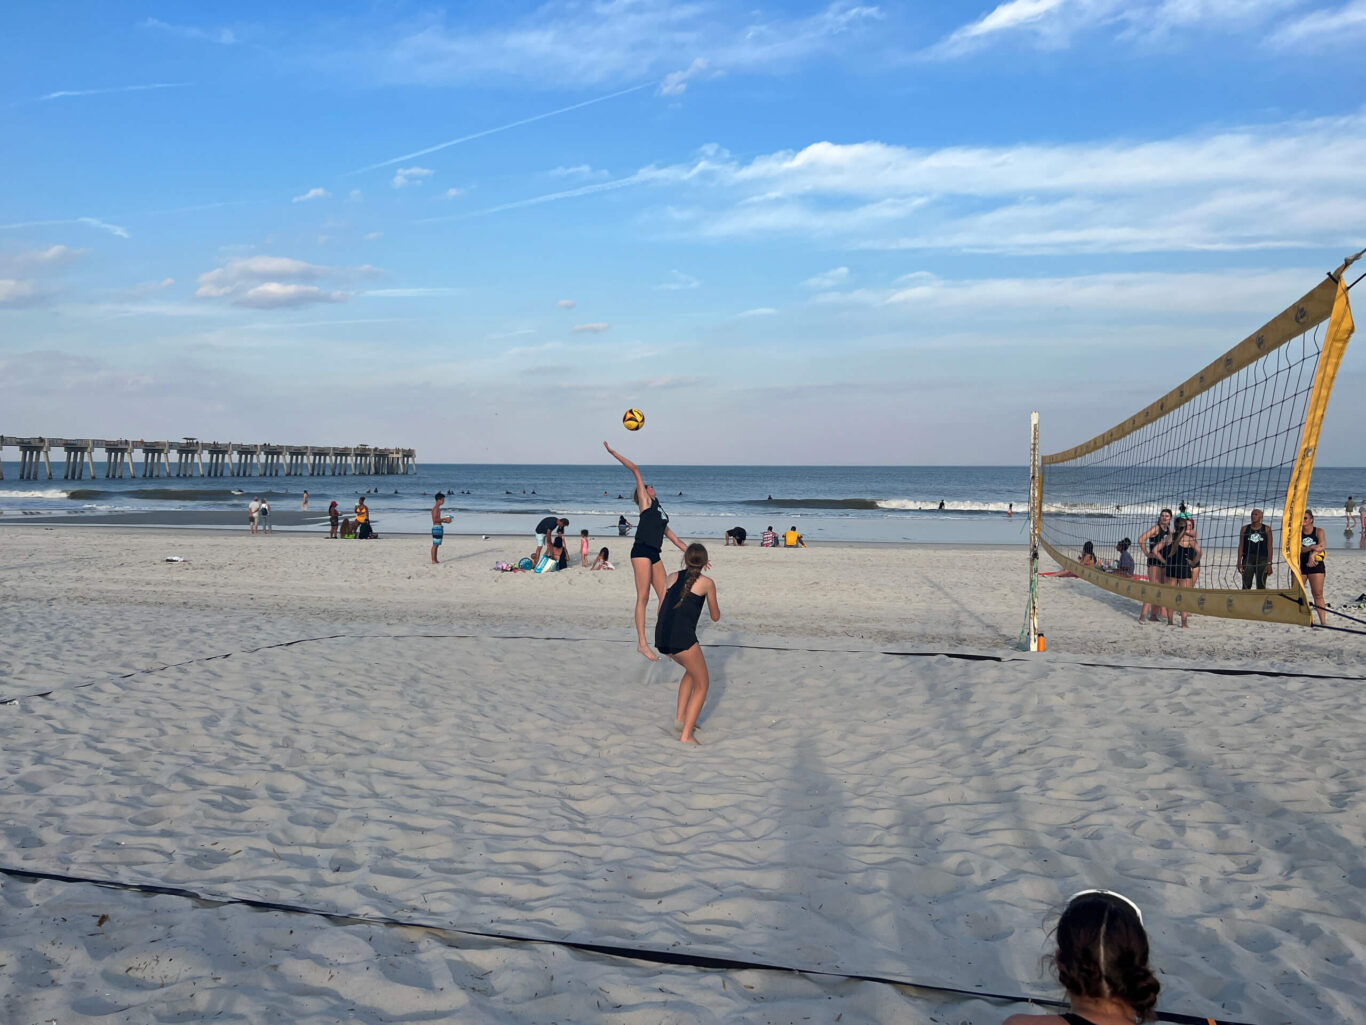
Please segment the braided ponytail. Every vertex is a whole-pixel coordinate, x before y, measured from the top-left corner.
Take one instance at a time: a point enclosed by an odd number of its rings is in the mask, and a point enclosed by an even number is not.
[[[674,608],[680,607],[709,560],[706,547],[699,543],[692,543],[686,549],[684,555],[684,564],[686,568],[682,581],[679,598]]]
[[[1133,1009],[1136,1023],[1153,1020],[1160,984],[1148,964],[1149,946],[1147,935],[1136,913],[1126,901],[1111,894],[1092,891],[1076,897],[1064,911],[1057,928],[1057,949],[1053,962],[1060,982],[1070,995],[1123,1000]]]

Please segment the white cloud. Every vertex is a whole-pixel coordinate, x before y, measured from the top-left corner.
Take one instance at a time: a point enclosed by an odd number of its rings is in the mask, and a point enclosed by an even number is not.
[[[746,310],[736,315],[736,319],[745,318],[769,316],[777,314],[778,310],[768,307],[760,307]]]
[[[345,292],[325,290],[316,286],[275,282],[266,282],[247,289],[233,298],[233,305],[261,309],[271,309],[300,306],[323,302],[330,303],[344,302],[348,297]]]
[[[348,202],[360,202],[363,198],[363,193],[361,189],[356,188],[349,191],[347,199]]]
[[[605,322],[593,322],[573,326],[572,331],[576,333],[599,333],[607,331],[610,327],[610,324]]]
[[[232,259],[222,266],[199,276],[196,297],[203,299],[224,299],[233,305],[269,309],[323,302],[343,302],[349,297],[345,291],[329,290],[308,283],[328,278],[350,280],[379,277],[383,272],[371,266],[340,268],[312,264],[292,258],[261,255]]]
[[[465,189],[458,187],[450,187],[445,190],[444,194],[444,198],[449,199],[457,198],[465,193]]]
[[[330,198],[330,194],[326,189],[319,187],[314,187],[302,194],[294,197],[291,202],[295,203],[306,202],[318,199]]]
[[[699,279],[675,269],[670,272],[669,280],[665,282],[655,286],[656,290],[688,290],[697,288],[702,284]]]
[[[9,269],[22,272],[32,270],[49,271],[59,269],[70,265],[78,260],[89,251],[82,249],[76,249],[63,245],[53,245],[47,248],[19,252],[8,256],[0,254],[0,269]]]
[[[379,289],[368,290],[362,293],[365,297],[398,298],[445,297],[465,294],[465,289],[457,287],[441,286],[435,287],[418,287]]]
[[[1268,40],[1271,45],[1282,48],[1300,47],[1306,44],[1340,45],[1359,42],[1366,33],[1366,0],[1351,0],[1340,8],[1315,10],[1291,22],[1272,34]]]
[[[149,281],[141,283],[131,288],[115,291],[115,295],[122,299],[130,301],[137,301],[162,292],[174,285],[175,279],[171,277],[167,277],[158,281]]]
[[[661,95],[680,95],[685,92],[689,81],[704,74],[710,66],[705,58],[699,57],[694,59],[686,69],[669,73],[661,82],[658,90]]]
[[[1117,314],[1122,318],[1148,313],[1160,315],[1261,312],[1285,298],[1299,295],[1323,274],[1321,270],[1292,268],[1275,270],[1244,270],[1198,273],[1141,272],[1029,278],[945,279],[928,272],[916,272],[903,276],[885,288],[826,293],[817,297],[818,303],[860,307],[908,307],[925,313],[972,314],[982,317],[1024,311],[1086,311]]]
[[[557,306],[562,309],[573,309],[576,305],[576,301],[571,299],[562,299],[557,302]]]
[[[363,239],[372,241],[381,238],[384,232],[374,231],[365,234]]]
[[[610,172],[604,169],[596,169],[586,163],[573,166],[558,166],[549,173],[554,176],[582,179],[597,179],[610,178]]]
[[[45,102],[65,98],[90,96],[129,92],[148,91],[183,87],[188,83],[152,83],[145,84],[88,89],[72,90],[59,90],[37,97],[33,102]]]
[[[722,72],[782,72],[816,56],[842,51],[844,38],[883,17],[879,6],[839,0],[806,17],[774,17],[738,6],[667,0],[607,0],[543,5],[514,21],[484,29],[448,24],[440,14],[406,24],[361,53],[337,53],[331,62],[352,71],[357,63],[369,64],[380,78],[404,83],[441,84],[506,80],[530,82],[543,89],[547,84],[577,86],[656,79],[665,95],[678,93],[689,79],[709,68]],[[688,69],[678,71],[680,53],[692,57]]]
[[[120,226],[108,223],[98,218],[92,217],[78,217],[75,222],[106,231],[118,237],[126,239],[132,237],[127,229]]]
[[[1152,42],[1179,30],[1201,29],[1225,32],[1245,32],[1259,29],[1272,14],[1298,5],[1303,0],[1007,0],[974,21],[960,27],[926,51],[930,57],[958,57],[1007,40],[1020,39],[1042,49],[1064,48],[1084,33],[1108,30],[1121,39]]]
[[[632,181],[673,189],[672,206],[664,215],[671,230],[712,238],[773,235],[823,236],[855,248],[944,248],[1022,252],[1121,252],[1351,245],[1349,225],[1366,222],[1366,201],[1358,187],[1361,167],[1366,165],[1366,114],[1262,125],[1146,141],[1116,140],[921,149],[871,142],[848,144],[817,142],[799,151],[782,151],[739,162],[720,149],[704,152],[690,164],[643,168]]]
[[[222,45],[232,45],[239,41],[232,30],[225,28],[208,28],[193,26],[169,24],[149,16],[142,24],[144,28],[150,28],[168,32],[187,38],[212,42]]]
[[[803,286],[810,289],[819,290],[827,290],[837,287],[847,281],[850,273],[848,267],[840,266],[814,276],[804,281]]]
[[[415,166],[403,168],[396,171],[392,183],[394,188],[402,188],[410,184],[421,184],[423,180],[435,172],[431,169]]]
[[[44,294],[33,280],[0,279],[0,307],[9,307],[13,308],[35,304],[43,298]]]

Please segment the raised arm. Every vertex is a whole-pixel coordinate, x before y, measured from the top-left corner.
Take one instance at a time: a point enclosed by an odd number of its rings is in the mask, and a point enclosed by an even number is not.
[[[649,507],[650,502],[645,493],[645,486],[638,466],[628,458],[613,449],[608,442],[604,441],[603,446],[611,455],[625,466],[633,474],[636,484],[636,490],[638,505],[642,512]]]

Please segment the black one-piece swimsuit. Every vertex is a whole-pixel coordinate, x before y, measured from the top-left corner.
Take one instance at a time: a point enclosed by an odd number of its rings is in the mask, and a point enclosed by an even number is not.
[[[703,595],[690,592],[684,597],[680,607],[679,599],[687,574],[680,573],[674,583],[667,591],[660,605],[655,634],[655,647],[661,653],[670,655],[685,651],[698,643],[696,630],[704,602]]]

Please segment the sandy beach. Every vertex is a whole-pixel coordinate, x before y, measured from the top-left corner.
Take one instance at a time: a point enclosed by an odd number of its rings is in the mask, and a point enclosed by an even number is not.
[[[1366,1003],[1366,717],[1359,698],[1366,637],[1195,617],[1189,630],[1136,625],[1134,605],[1069,578],[1039,582],[1047,654],[1014,651],[1027,597],[1023,549],[837,544],[792,552],[710,545],[723,619],[701,631],[714,679],[695,750],[677,743],[672,726],[677,669],[645,662],[633,650],[630,573],[496,574],[492,563],[530,553],[531,538],[448,537],[435,567],[422,536],[345,543],[302,534],[0,525],[0,747],[6,780],[0,817],[0,1018],[6,1021],[575,1022],[998,1022],[1026,1004],[839,977],[877,976],[958,990],[1051,999],[1060,993],[1041,968],[1046,926],[1070,893],[1092,885],[1120,890],[1143,906],[1163,987],[1158,1010],[1243,1022],[1355,1022]],[[806,973],[666,964],[590,951],[564,943],[791,967]],[[1336,552],[1327,595],[1336,605],[1366,589],[1366,557]]]

